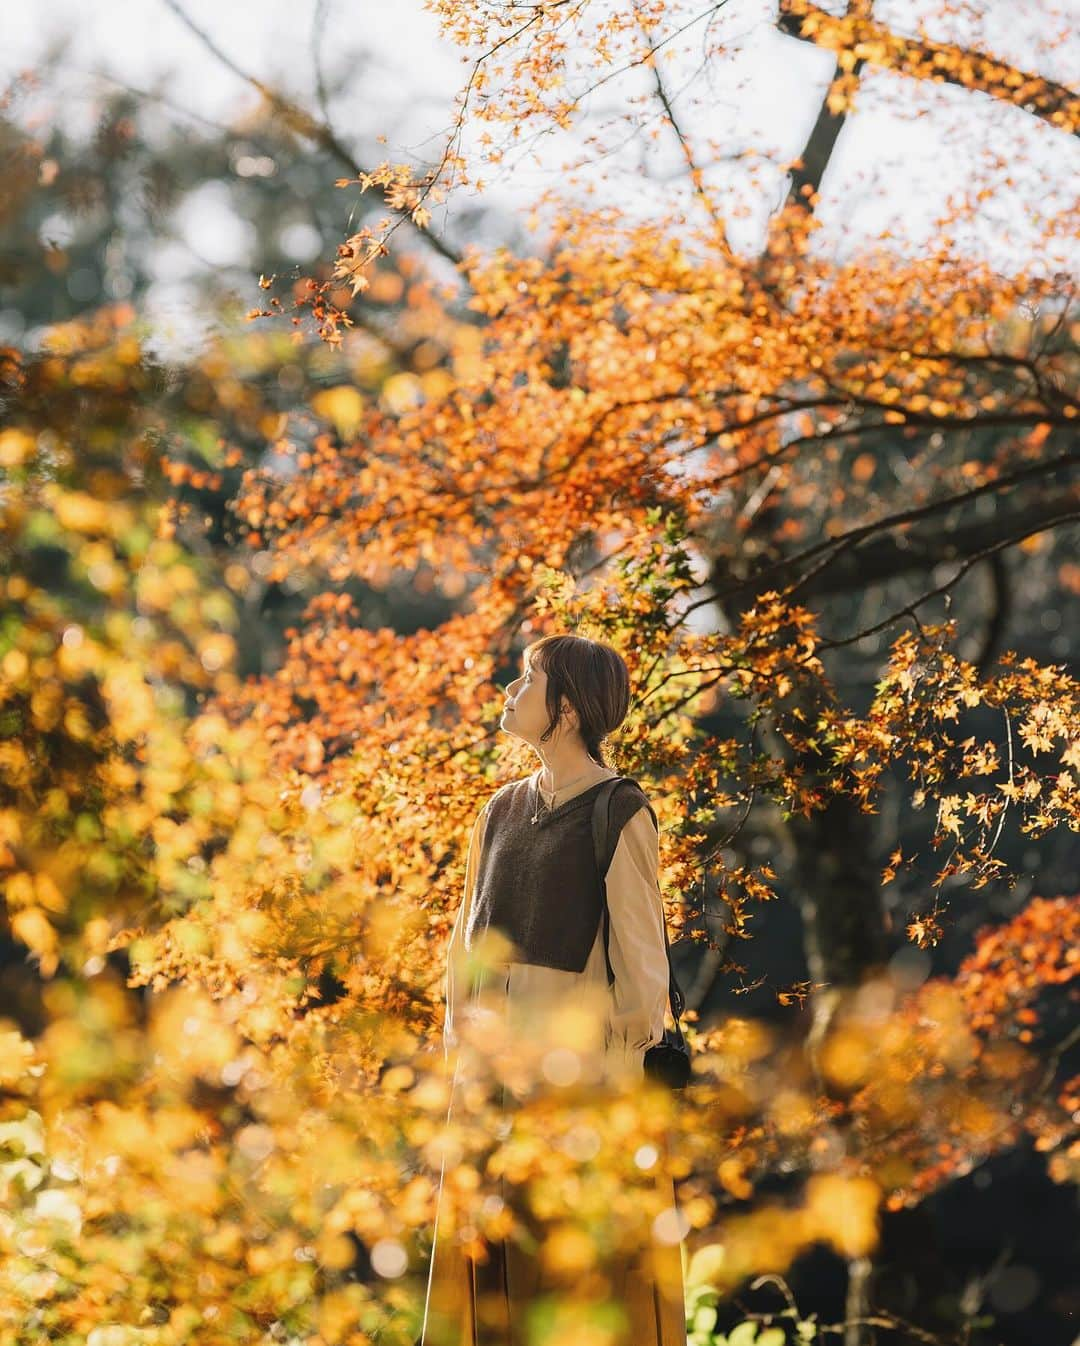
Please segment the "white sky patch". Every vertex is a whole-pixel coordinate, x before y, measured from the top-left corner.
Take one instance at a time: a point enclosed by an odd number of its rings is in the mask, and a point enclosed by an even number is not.
[[[174,215],[175,225],[194,254],[193,263],[200,259],[214,266],[241,266],[253,253],[257,238],[255,226],[234,212],[228,186],[219,180],[205,183],[187,193],[178,206]]]
[[[818,245],[841,252],[890,229],[905,250],[926,243],[936,218],[987,182],[993,191],[957,234],[957,243],[1006,267],[1030,263],[1046,217],[1069,207],[1080,182],[1080,144],[1016,107],[948,85],[929,86],[890,72],[868,71],[828,168],[819,215],[825,224]],[[768,216],[783,200],[785,181],[776,164],[800,152],[834,67],[830,54],[777,32],[771,0],[730,0],[667,44],[661,69],[678,117],[716,189],[732,245],[750,254],[760,246]],[[475,155],[476,136],[491,127],[472,124],[462,144],[486,190],[464,189],[433,210],[432,228],[458,246],[476,238],[476,228],[455,218],[463,206],[503,212],[503,233],[518,235],[540,192],[558,185],[589,205],[615,204],[629,218],[648,220],[682,207],[689,226],[704,220],[685,177],[679,146],[669,128],[652,141],[618,122],[629,111],[627,99],[652,87],[645,67],[610,79],[584,101],[585,116],[567,131],[526,132],[501,165],[483,166]],[[417,0],[371,0],[361,7],[331,0],[319,51],[329,84],[346,75],[344,92],[331,98],[331,114],[340,137],[366,165],[383,158],[422,166],[439,158],[455,119],[454,97],[469,77],[469,53],[439,35],[437,19]],[[86,131],[94,124],[93,69],[168,98],[159,115],[188,125],[176,107],[226,124],[258,96],[212,55],[161,0],[47,0],[43,4],[9,6],[4,17],[3,82],[35,61],[48,39],[68,33],[64,98],[53,97],[48,113]],[[1028,70],[1065,82],[1080,66],[1080,25],[1051,0],[936,4],[921,0],[877,0],[875,15],[899,31],[981,47]],[[239,65],[315,109],[312,28],[315,0],[263,0],[221,5],[218,0],[187,0],[186,10]],[[188,242],[217,265],[242,265],[245,225],[229,214],[222,197],[207,196],[186,213]],[[1048,268],[1077,271],[1080,249],[1066,229],[1040,254]],[[598,133],[605,151],[573,190],[565,164],[590,153],[585,136]],[[582,23],[579,50],[570,52],[581,82],[598,74]],[[672,2],[672,27],[710,10]],[[599,16],[627,0],[596,0],[586,13]],[[1003,159],[993,178],[985,179],[987,155]],[[481,241],[498,242],[498,214]],[[305,245],[296,233],[289,248],[299,261]]]

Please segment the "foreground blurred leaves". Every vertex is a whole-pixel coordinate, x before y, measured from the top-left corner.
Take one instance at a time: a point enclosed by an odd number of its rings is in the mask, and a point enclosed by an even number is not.
[[[185,363],[162,364],[134,307],[109,305],[1,352],[0,871],[13,978],[0,1039],[0,1329],[5,1343],[411,1342],[416,1335],[439,1173],[446,1231],[479,1256],[490,1238],[525,1236],[500,1193],[513,1189],[542,1230],[540,1253],[567,1286],[537,1321],[543,1346],[565,1343],[584,1319],[607,1341],[611,1306],[574,1301],[577,1275],[621,1241],[687,1242],[687,1308],[695,1338],[716,1340],[717,1307],[753,1276],[780,1275],[816,1244],[853,1263],[875,1254],[885,1218],[1029,1137],[1058,1183],[1080,1177],[1080,1079],[1072,1069],[1080,900],[1053,882],[1008,913],[983,908],[956,976],[911,978],[885,956],[885,934],[933,950],[951,922],[949,892],[1003,890],[1022,868],[1003,837],[1050,845],[1078,829],[1079,689],[1068,669],[1011,648],[979,660],[958,648],[980,610],[934,623],[921,610],[971,567],[1009,550],[1035,593],[1076,591],[1075,565],[1053,531],[1074,513],[1075,320],[1067,287],[1037,271],[1007,276],[949,253],[826,260],[799,213],[784,214],[763,257],[736,258],[721,240],[579,212],[560,223],[548,258],[474,254],[462,269],[466,300],[447,304],[416,263],[362,268],[351,250],[326,285],[390,306],[412,364],[355,331],[314,352],[277,329],[226,332]],[[782,1031],[746,1014],[687,1020],[695,1080],[684,1099],[642,1088],[593,1093],[577,1080],[589,1026],[558,1019],[548,1042],[506,1034],[481,1014],[463,1025],[459,1057],[439,1044],[445,937],[461,894],[463,849],[479,804],[526,759],[494,741],[499,684],[525,638],[570,629],[608,640],[627,658],[637,695],[614,752],[656,801],[671,925],[739,985],[738,943],[785,880],[804,897],[810,980],[775,992],[814,1017]],[[251,609],[272,584],[304,598],[275,666],[247,658],[265,635]],[[428,594],[441,617],[399,630],[386,616],[404,587]],[[890,801],[904,831],[877,853],[863,827]],[[841,683],[854,642],[869,642],[865,698]],[[776,1346],[778,1327],[745,1323],[726,1334],[730,1346]],[[400,171],[375,176],[396,208],[420,208]],[[494,1101],[505,1083],[523,1093],[509,1128]],[[886,923],[881,888],[905,885],[897,926]],[[842,852],[831,874],[808,869],[823,839]],[[657,1194],[662,1174],[679,1179],[677,1210]],[[770,845],[742,846],[747,820]]]

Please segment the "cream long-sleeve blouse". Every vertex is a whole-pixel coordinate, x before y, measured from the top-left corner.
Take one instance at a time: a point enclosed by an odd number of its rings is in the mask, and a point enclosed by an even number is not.
[[[620,834],[607,876],[606,888],[610,919],[609,954],[615,979],[609,988],[604,953],[602,920],[583,971],[577,972],[506,960],[495,965],[495,975],[483,979],[485,1008],[490,1011],[492,993],[518,1031],[540,1024],[552,1009],[564,1010],[578,1004],[592,1012],[600,1005],[600,1051],[592,1066],[599,1078],[642,1077],[645,1048],[662,1040],[669,985],[669,972],[664,934],[664,917],[659,878],[659,836],[648,809],[642,807],[633,814]],[[476,1010],[480,988],[468,985],[462,936],[476,878],[480,847],[488,809],[485,804],[474,824],[467,853],[463,896],[447,948],[446,997],[444,1044],[447,1051],[458,1044],[460,1020]],[[558,794],[560,806],[596,781]],[[542,792],[549,807],[556,796]],[[541,771],[533,772],[537,789]]]

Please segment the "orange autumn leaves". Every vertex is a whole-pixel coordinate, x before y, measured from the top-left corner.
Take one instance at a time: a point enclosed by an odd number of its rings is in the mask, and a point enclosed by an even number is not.
[[[696,1087],[682,1109],[562,1117],[569,1148],[553,1150],[543,1112],[508,1147],[492,1146],[492,1115],[444,1131],[448,1084],[438,1064],[445,938],[461,892],[463,848],[476,811],[498,782],[533,764],[495,731],[500,684],[525,640],[552,628],[598,635],[628,659],[637,699],[615,743],[619,768],[648,782],[663,825],[662,876],[673,932],[693,920],[711,868],[731,943],[719,974],[739,976],[739,944],[781,885],[783,825],[846,795],[872,814],[893,789],[928,821],[922,854],[895,848],[881,882],[902,879],[915,903],[908,936],[928,948],[947,926],[949,879],[980,890],[1011,877],[1003,836],[1077,829],[1078,685],[1065,668],[1008,652],[987,668],[958,653],[961,622],[933,623],[893,587],[875,615],[874,693],[851,705],[834,670],[857,633],[822,616],[828,595],[905,578],[902,559],[936,554],[949,502],[997,517],[1029,482],[1045,528],[1063,502],[1051,490],[1075,432],[1075,323],[1051,279],[1000,273],[936,247],[914,261],[881,254],[834,264],[796,215],[759,258],[736,258],[720,240],[593,210],[559,218],[547,258],[470,253],[459,308],[413,271],[383,269],[384,235],[360,230],[338,256],[334,302],[409,293],[398,321],[418,367],[373,375],[372,341],[345,321],[329,377],[268,384],[301,390],[285,413],[259,386],[276,355],[263,333],[210,353],[192,378],[203,462],[153,456],[168,421],[115,426],[115,405],[140,405],[145,379],[126,331],[59,335],[67,352],[12,377],[38,399],[0,440],[4,468],[17,472],[57,446],[70,478],[5,510],[5,538],[21,547],[41,528],[71,557],[84,607],[54,603],[27,563],[2,577],[8,641],[0,659],[3,878],[11,931],[45,979],[71,971],[79,991],[57,986],[37,1055],[13,1033],[2,1083],[30,1107],[4,1153],[20,1248],[4,1265],[3,1304],[42,1331],[79,1333],[144,1314],[212,1343],[287,1327],[332,1341],[395,1328],[432,1216],[437,1163],[446,1156],[451,1208],[507,1168],[548,1190],[593,1128],[644,1173],[666,1121],[701,1270],[726,1291],[822,1240],[844,1257],[873,1254],[882,1210],[913,1203],[1028,1131],[1059,1182],[1077,1175],[1076,1080],[1049,1087],[1039,998],[1073,993],[1076,898],[1043,897],[979,938],[954,982],[875,978],[823,1046],[817,1077],[801,1043],[734,1014],[706,1027],[690,1020]],[[315,585],[271,672],[238,682],[234,600],[303,577]],[[185,550],[198,509],[133,510],[145,466],[179,489],[224,493],[248,547]],[[113,444],[130,482],[39,431],[70,380],[110,395],[85,415],[97,449]],[[424,191],[399,168],[360,181],[424,226]],[[409,627],[386,621],[386,596],[403,583],[444,603]],[[732,1216],[777,1171],[807,1176],[796,1198]],[[568,115],[555,56],[527,105]],[[288,460],[288,472],[241,467],[236,437]],[[559,1229],[552,1259],[588,1258],[580,1230]],[[872,62],[872,32],[818,28]],[[743,850],[738,828],[751,812],[767,849]],[[990,708],[1001,728],[995,743],[966,720]],[[823,989],[804,981],[775,994],[799,1006]],[[362,1286],[346,1276],[359,1248],[376,1273]],[[561,6],[539,6],[534,27],[554,34]],[[460,24],[489,22],[490,12],[446,6]],[[125,991],[148,988],[146,1024]],[[719,710],[728,723],[705,733],[700,717]],[[64,1242],[81,1219],[79,1257]],[[187,690],[210,696],[180,714]],[[659,7],[637,7],[647,33]],[[763,715],[779,737],[762,747]]]
[[[1076,686],[1063,670],[1009,659],[987,676],[953,653],[949,626],[894,638],[869,710],[845,707],[827,677],[829,641],[812,608],[765,588],[729,632],[689,630],[679,619],[694,574],[692,523],[707,507],[696,480],[644,476],[649,422],[638,422],[639,442],[611,465],[587,439],[579,452],[615,497],[598,519],[555,472],[507,453],[488,462],[497,487],[515,472],[528,473],[528,510],[508,510],[496,490],[434,490],[439,442],[416,437],[441,414],[448,443],[457,442],[469,405],[483,443],[528,445],[520,422],[568,389],[515,386],[506,351],[488,350],[503,407],[465,379],[457,418],[440,404],[371,423],[383,433],[346,447],[364,456],[371,483],[386,472],[383,518],[338,506],[310,519],[288,499],[276,514],[335,541],[335,561],[354,570],[405,562],[412,542],[447,587],[459,566],[469,601],[447,622],[409,634],[356,624],[357,606],[340,594],[313,601],[273,676],[240,688],[177,635],[155,639],[153,677],[196,673],[219,693],[186,734],[161,730],[136,668],[116,666],[105,701],[115,738],[144,752],[144,767],[108,752],[105,817],[155,838],[151,892],[183,910],[119,928],[108,907],[86,931],[88,955],[129,948],[134,982],[166,993],[172,980],[206,988],[210,995],[167,1016],[181,1049],[162,1061],[193,1089],[237,1089],[249,1115],[214,1122],[215,1111],[160,1115],[152,1070],[125,1136],[159,1121],[178,1141],[204,1123],[218,1139],[209,1173],[187,1188],[205,1218],[225,1218],[230,1154],[250,1162],[241,1186],[261,1218],[355,1231],[372,1245],[405,1240],[431,1216],[429,1186],[404,1208],[394,1202],[399,1172],[381,1147],[436,1153],[436,1117],[446,1098],[422,1051],[439,1021],[442,940],[460,892],[461,841],[492,783],[513,766],[489,731],[499,660],[511,653],[522,622],[595,631],[625,652],[640,697],[618,743],[624,769],[651,778],[664,821],[666,891],[690,894],[708,808],[688,816],[691,786],[707,804],[740,812],[755,797],[808,816],[832,790],[848,790],[873,808],[889,765],[907,765],[924,800],[942,801],[953,872],[1001,873],[992,845],[1001,810],[954,803],[953,773],[985,776],[989,798],[1006,777],[1000,754],[974,753],[961,717],[987,703],[1025,727],[1013,781],[1056,779],[1076,740]],[[1030,1050],[987,1053],[987,1084],[971,1073],[972,1025],[965,1011],[947,1017],[933,1001],[940,1029],[898,1016],[883,1065],[857,1033],[839,1034],[825,1059],[834,1084],[867,1091],[850,1102],[868,1141],[850,1155],[854,1233],[787,1216],[786,1256],[820,1237],[863,1248],[874,1236],[867,1182],[892,1204],[913,1200],[1018,1133],[997,1100],[1024,1108],[1059,1166],[1069,1147],[1068,1122],[1052,1099],[1038,1098]],[[783,1054],[771,1065],[772,1043],[741,1067],[716,1049],[721,1029],[695,1041],[700,1092],[678,1137],[688,1165],[687,1216],[703,1237],[715,1227],[723,1195],[743,1200],[777,1163],[813,1166],[833,1150],[846,1114]],[[788,743],[835,764],[826,785],[757,752],[742,732],[726,743],[705,738],[694,723],[695,696],[768,709]],[[59,1062],[87,1062],[75,1093],[100,1087],[109,1037],[138,1045],[102,985],[97,1010],[77,1037],[57,1031],[48,1041],[49,1085],[65,1097]],[[740,416],[715,444],[728,491],[769,455],[798,457],[768,425],[784,422],[784,401],[758,414],[736,388]],[[328,1184],[336,1162],[359,1175],[322,1210],[302,1196],[303,1172],[281,1206],[266,1191],[287,1180],[281,1154],[298,1128],[318,1135]],[[144,620],[170,617],[198,651],[202,602],[197,578],[161,576],[155,551],[136,576]],[[127,521],[116,512],[118,538],[74,496],[58,513],[104,585],[98,592],[121,604],[128,589],[111,582]],[[771,897],[776,873],[768,864],[730,865],[726,875],[732,928],[745,937],[753,903]],[[274,1256],[215,1279],[204,1302],[224,1300],[253,1275],[261,1304],[274,1304]],[[568,565],[588,532],[625,561],[575,576]],[[1021,941],[1013,962],[1037,986],[1047,963],[1043,931]],[[751,1266],[762,1242],[756,1226],[726,1231],[731,1268]],[[284,531],[275,539],[274,566],[311,563],[318,553]],[[13,882],[10,897],[51,923],[45,884]],[[800,722],[791,693],[806,684],[822,690],[825,708],[815,723]],[[339,1265],[342,1239],[311,1235],[320,1268]],[[1045,800],[1009,799],[1011,820],[1036,823]],[[79,859],[101,863],[102,846],[81,822]],[[407,1089],[383,1065],[415,1060]],[[523,353],[530,378],[558,379],[550,357],[538,370]],[[904,1142],[884,1160],[880,1140],[900,1127]],[[756,347],[748,327],[735,348],[748,363]],[[350,1130],[352,1105],[364,1105],[367,1131]],[[317,502],[321,485],[315,464],[304,487]],[[229,718],[250,720],[251,738],[228,729]],[[247,1217],[237,1217],[236,1247],[246,1245]],[[142,629],[112,617],[119,639]],[[29,690],[12,678],[4,691],[14,699]],[[59,642],[70,619],[59,613],[52,627]],[[147,1235],[181,1237],[170,1221]],[[1073,820],[1063,793],[1056,824]],[[161,556],[188,570],[175,545]],[[123,654],[138,658],[143,645],[127,639]],[[270,770],[254,745],[274,750]],[[306,1242],[279,1248],[281,1263]],[[322,986],[343,988],[328,1004]],[[345,1113],[326,1118],[337,1096]],[[778,1067],[791,1087],[776,1091]],[[362,1133],[374,1149],[352,1149]]]

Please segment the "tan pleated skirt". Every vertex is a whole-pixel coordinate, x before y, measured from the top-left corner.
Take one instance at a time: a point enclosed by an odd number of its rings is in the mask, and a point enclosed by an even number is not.
[[[532,1346],[557,1326],[556,1339],[574,1341],[576,1327],[584,1339],[602,1341],[607,1346],[687,1346],[682,1244],[649,1239],[648,1245],[630,1254],[621,1253],[600,1259],[568,1283],[565,1275],[555,1277],[538,1256],[511,1238],[466,1246],[436,1213],[420,1346]],[[539,1243],[544,1233],[526,1208],[519,1192],[503,1183],[502,1198]],[[674,1210],[676,1201],[672,1177],[659,1173],[654,1182]],[[440,1176],[440,1199],[445,1170]]]

